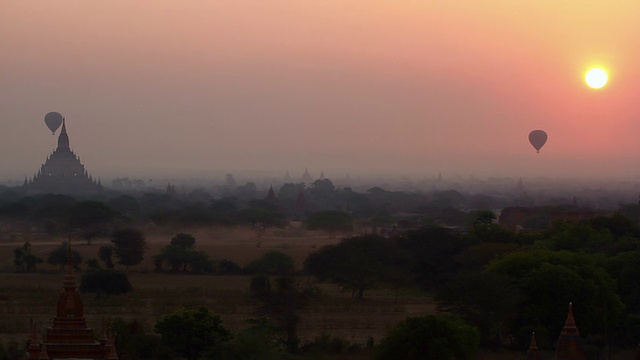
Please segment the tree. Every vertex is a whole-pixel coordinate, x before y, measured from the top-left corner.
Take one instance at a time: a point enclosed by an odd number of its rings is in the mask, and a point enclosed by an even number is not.
[[[37,222],[39,222],[46,233],[51,236],[67,235],[72,224],[71,220],[72,210],[77,203],[75,199],[67,195],[55,194],[48,194],[37,198],[32,213],[33,219]]]
[[[74,205],[70,210],[70,227],[79,229],[82,235],[86,240],[87,244],[91,244],[91,238],[107,233],[107,228],[111,222],[115,217],[115,211],[110,207],[102,202],[96,201],[83,201]]]
[[[421,317],[410,317],[398,324],[380,345],[376,358],[380,360],[396,359],[415,360],[421,359],[440,360],[471,360],[476,352],[479,345],[480,335],[477,329],[467,324],[458,317],[447,315],[432,315]]]
[[[252,274],[288,275],[293,273],[295,261],[290,255],[278,251],[272,250],[267,252],[260,258],[252,261],[246,268],[246,272]]]
[[[213,272],[214,268],[213,262],[209,259],[209,255],[203,251],[198,251],[192,250],[188,252],[188,257],[187,262],[190,267],[192,272],[197,274],[204,273],[209,273]]]
[[[196,239],[191,234],[181,233],[177,233],[171,240],[170,244],[173,245],[178,246],[184,249],[192,249],[195,247]]]
[[[252,296],[264,304],[259,310],[259,314],[263,316],[268,316],[274,320],[277,325],[277,330],[283,335],[282,342],[289,353],[296,353],[298,349],[300,340],[298,334],[298,327],[300,319],[299,313],[300,309],[306,305],[311,298],[317,295],[317,289],[311,285],[302,283],[292,276],[284,276],[275,278],[273,286],[270,279],[264,276],[253,277],[251,284],[251,292]]]
[[[79,290],[86,293],[96,293],[96,297],[100,297],[102,295],[117,295],[129,292],[133,289],[125,272],[109,269],[94,268],[83,273],[81,280],[81,284]]]
[[[18,225],[23,225],[27,224],[31,209],[29,205],[23,202],[11,202],[0,205],[0,220],[6,221],[10,227],[10,231],[12,232],[16,231]]]
[[[308,196],[310,202],[315,209],[324,210],[335,209],[341,207],[338,197],[339,194],[331,180],[327,178],[319,179],[315,181],[310,185],[309,189],[305,191],[305,196]]]
[[[111,321],[111,326],[117,346],[118,357],[121,359],[169,359],[168,353],[171,351],[163,345],[160,338],[154,334],[146,334],[144,325],[137,320],[126,322],[121,318],[116,318]]]
[[[140,212],[140,206],[137,200],[133,197],[129,195],[123,195],[113,198],[108,201],[108,205],[117,212],[123,216],[127,218],[135,218],[139,216]]]
[[[50,264],[59,266],[62,271],[67,263],[67,257],[69,249],[68,242],[62,242],[60,246],[53,250],[48,256],[47,261]],[[82,257],[76,250],[72,250],[73,264],[75,269],[79,269],[79,266],[82,262]]]
[[[36,265],[43,262],[43,260],[35,255],[31,254],[31,245],[29,242],[25,242],[22,247],[16,248],[14,250],[14,264],[17,272],[32,272],[36,270]]]
[[[218,199],[211,200],[210,204],[208,208],[212,215],[212,222],[219,224],[226,225],[232,225],[236,223],[235,213],[237,208],[236,203],[236,199],[232,198],[224,198]]]
[[[422,288],[427,291],[432,291],[447,283],[449,278],[458,271],[458,264],[453,260],[466,246],[466,241],[459,235],[449,229],[437,226],[431,226],[409,232],[398,240],[398,245],[409,255],[412,260],[410,263],[415,279]]]
[[[636,251],[627,251],[608,258],[605,264],[608,273],[616,282],[619,293],[627,311],[636,314],[640,313],[640,279],[638,275],[640,272],[640,252]]]
[[[408,260],[390,240],[374,235],[365,235],[342,240],[339,244],[329,245],[324,246],[317,251],[309,255],[305,262],[304,267],[307,272],[315,276],[321,281],[329,281],[335,283],[352,292],[352,299],[362,300],[364,291],[372,288],[381,283],[392,284],[396,286],[408,277],[406,272]]]
[[[287,223],[282,213],[276,210],[257,206],[253,206],[240,210],[237,214],[238,218],[245,222],[249,223],[261,230],[260,235],[266,228],[275,227],[283,228]]]
[[[460,316],[469,324],[476,327],[480,331],[482,344],[494,348],[501,346],[505,342],[503,336],[510,337],[509,327],[519,314],[522,297],[509,278],[503,275],[474,270],[461,273],[452,278],[438,293],[436,297],[439,311],[448,311]]]
[[[160,334],[162,338],[162,343],[174,351],[184,356],[189,360],[196,360],[203,351],[207,351],[221,344],[230,340],[231,336],[229,331],[222,326],[222,322],[219,316],[211,314],[208,309],[203,306],[197,309],[183,310],[166,315],[157,322],[154,327],[156,333]]]
[[[623,305],[616,291],[616,283],[603,268],[604,260],[602,256],[564,251],[541,250],[523,251],[507,255],[489,265],[485,271],[508,277],[522,297],[517,306],[520,310],[516,319],[511,326],[512,333],[519,337],[519,341],[524,344],[531,333],[522,329],[533,327],[541,327],[552,337],[548,340],[553,341],[558,329],[562,327],[566,312],[566,305],[570,302],[574,302],[574,311],[580,319],[580,331],[583,336],[594,334],[601,335],[607,338],[617,326],[622,314]]]
[[[496,218],[496,215],[491,211],[483,210],[475,213],[472,225],[469,234],[467,234],[468,242],[474,244],[487,242],[496,243],[512,243],[516,242],[516,234],[493,222]]]
[[[203,356],[202,359],[229,360],[279,360],[286,358],[281,346],[280,347],[275,338],[275,328],[264,318],[250,321],[252,326],[239,332],[232,340],[211,351]]]
[[[112,260],[113,252],[113,247],[111,246],[101,246],[98,251],[98,256],[100,260],[104,262],[106,267],[109,269],[113,269],[114,265]]]
[[[353,231],[354,218],[350,214],[345,212],[332,210],[325,210],[327,211],[322,211],[311,214],[303,223],[309,230],[319,230],[327,232],[332,238],[336,232],[349,232]]]
[[[146,245],[145,235],[140,231],[130,228],[115,230],[112,236],[112,242],[114,245],[114,256],[118,259],[118,263],[127,267],[138,264],[143,260],[144,252]]]
[[[163,264],[169,264],[172,271],[176,272],[181,270],[186,272],[189,266],[194,273],[213,272],[213,265],[206,253],[194,250],[196,239],[190,234],[180,233],[172,238],[170,244],[161,249],[160,253],[153,258],[157,272],[163,269]]]

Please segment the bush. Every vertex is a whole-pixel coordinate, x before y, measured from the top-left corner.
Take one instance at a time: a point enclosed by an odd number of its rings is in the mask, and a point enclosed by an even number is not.
[[[420,359],[441,360],[471,360],[478,348],[480,340],[480,334],[477,329],[465,323],[458,317],[447,315],[434,315],[421,317],[410,317],[398,324],[381,344],[376,357],[379,360],[395,359],[416,360]]]
[[[162,343],[177,353],[181,354],[189,360],[193,360],[198,359],[200,354],[228,341],[231,337],[230,332],[222,326],[222,321],[219,316],[211,314],[207,308],[202,307],[195,310],[184,310],[166,315],[155,324],[155,331],[162,336]]]
[[[139,321],[135,320],[127,322],[120,318],[116,318],[111,325],[116,340],[118,355],[120,359],[127,358],[138,359],[142,358],[149,359],[171,359],[168,354],[169,350],[162,344],[159,336],[155,335],[146,334],[143,326]]]

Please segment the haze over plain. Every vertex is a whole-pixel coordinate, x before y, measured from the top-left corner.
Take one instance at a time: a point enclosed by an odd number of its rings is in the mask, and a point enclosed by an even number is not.
[[[31,176],[54,148],[56,139],[42,122],[45,113],[57,110],[66,117],[72,147],[95,177],[179,174],[203,176],[245,170],[298,175],[307,167],[331,175],[397,173],[435,175],[439,172],[492,176],[638,176],[640,155],[639,55],[640,5],[637,1],[500,1],[336,0],[194,1],[3,1],[0,5],[0,124],[1,178]],[[610,83],[600,91],[587,88],[582,78],[588,66],[602,65],[609,71]],[[538,155],[528,142],[527,135],[533,129],[545,129],[550,139]]]

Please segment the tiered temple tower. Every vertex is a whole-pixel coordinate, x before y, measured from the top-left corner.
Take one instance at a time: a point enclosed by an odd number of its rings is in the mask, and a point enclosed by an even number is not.
[[[113,334],[104,335],[100,341],[95,340],[93,329],[88,327],[84,316],[83,303],[77,290],[77,285],[73,268],[73,255],[69,246],[67,256],[67,268],[63,283],[63,290],[58,299],[57,310],[52,326],[47,328],[44,339],[38,342],[35,328],[32,323],[31,335],[27,349],[28,354],[27,359],[31,360],[48,359],[78,359],[109,360],[118,359]]]
[[[564,328],[562,330],[557,342],[555,358],[557,360],[584,360],[586,359],[582,345],[582,340],[579,332],[577,328],[573,314],[573,308],[572,303],[570,303],[567,317]]]
[[[38,172],[29,180],[25,178],[23,187],[27,194],[43,194],[47,193],[58,194],[95,194],[101,192],[103,188],[99,180],[95,180],[89,175],[84,166],[74,152],[70,148],[69,137],[67,133],[65,120],[63,120],[62,130],[58,138],[58,144],[57,148],[47,159]]]
[[[270,186],[268,193],[265,199],[265,201],[270,203],[274,205],[275,207],[279,207],[279,205],[280,205],[278,200],[273,189],[273,186]]]
[[[531,339],[530,346],[527,353],[527,360],[541,360],[539,350],[535,336],[534,332]]]

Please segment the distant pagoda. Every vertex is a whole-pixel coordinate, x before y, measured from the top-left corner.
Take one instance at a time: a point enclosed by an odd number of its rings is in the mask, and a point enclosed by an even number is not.
[[[61,132],[58,138],[58,144],[57,148],[47,159],[38,172],[29,180],[25,178],[23,188],[27,194],[44,194],[49,193],[54,194],[85,195],[95,194],[100,192],[104,189],[99,180],[95,180],[89,175],[84,166],[76,155],[71,149],[69,145],[69,137],[66,130],[66,124],[64,119]]]

